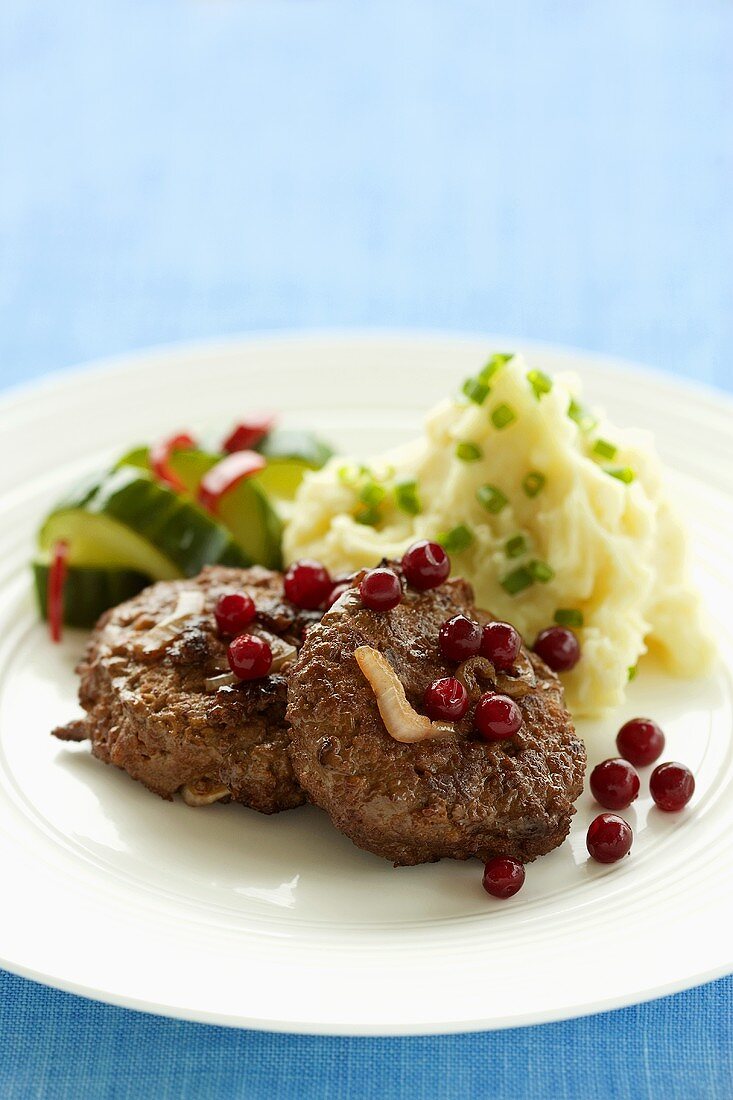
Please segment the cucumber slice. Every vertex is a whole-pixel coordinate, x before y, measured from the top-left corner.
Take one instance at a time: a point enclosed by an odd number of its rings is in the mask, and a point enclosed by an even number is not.
[[[320,469],[333,455],[332,449],[312,433],[305,431],[273,429],[256,448],[267,460],[287,460],[302,464],[311,469]]]
[[[266,494],[272,498],[278,508],[282,509],[284,505],[291,505],[305,474],[314,468],[298,460],[272,459],[268,463],[264,470],[255,475],[254,480]]]
[[[151,582],[145,574],[132,570],[116,568],[102,568],[74,565],[69,565],[67,571],[63,594],[63,622],[68,626],[86,628],[93,626],[104,611],[134,596]],[[46,561],[37,560],[33,564],[36,592],[40,612],[43,618],[47,618],[47,600],[50,566]]]
[[[282,522],[267,495],[257,483],[258,477],[253,477],[242,481],[221,497],[217,512],[218,516],[231,532],[238,545],[256,562],[268,568],[278,570],[282,568]]]
[[[222,497],[218,508],[217,517],[228,530],[249,560],[273,569],[279,569],[282,564],[281,544],[282,534],[282,522],[268,499],[267,492],[259,480],[266,470],[250,479],[243,480]],[[183,450],[174,453],[170,460],[170,467],[184,485],[193,498],[197,498],[199,485],[204,474],[221,460],[223,456],[195,450]],[[125,455],[120,464],[144,468],[148,466],[148,452],[146,448],[138,448]]]
[[[332,449],[311,433],[307,432],[275,429],[256,448],[267,458],[267,467],[256,476],[255,481],[274,501],[283,518],[289,518],[297,491],[306,473],[311,470],[320,469],[332,455]]]
[[[56,508],[46,520],[39,534],[39,548],[47,553],[58,539],[69,543],[69,564],[127,568],[143,573],[152,579],[169,579],[197,574],[205,564],[218,563],[245,567],[252,562],[226,528],[194,504],[154,481],[132,465],[123,465],[114,470],[101,481],[88,485]]]

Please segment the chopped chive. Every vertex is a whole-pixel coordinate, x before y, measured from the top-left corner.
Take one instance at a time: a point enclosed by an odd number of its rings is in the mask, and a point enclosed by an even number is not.
[[[387,489],[373,481],[366,484],[360,491],[359,498],[362,503],[368,506],[376,508],[385,498]]]
[[[483,454],[481,447],[474,443],[469,441],[458,442],[456,449],[456,457],[462,461],[470,462],[479,460]]]
[[[485,509],[492,514],[497,514],[501,512],[508,503],[508,498],[501,490],[494,486],[487,484],[480,487],[477,491],[476,495],[478,500]]]
[[[597,421],[588,410],[578,403],[575,399],[571,399],[568,409],[567,414],[578,426],[584,432],[589,432],[596,425]]]
[[[479,381],[483,383],[488,383],[498,372],[501,368],[513,358],[513,353],[497,353],[492,355],[483,369],[479,372],[478,377]]]
[[[567,627],[582,627],[584,624],[584,617],[582,612],[577,609],[557,609],[554,615],[554,622],[559,625]]]
[[[364,506],[355,513],[354,518],[357,523],[367,526],[377,526],[380,522],[382,517],[377,507]]]
[[[638,665],[628,667],[628,681],[630,682],[636,679],[638,672]]]
[[[534,583],[534,577],[527,567],[519,567],[504,577],[500,582],[501,586],[509,595],[514,596],[529,587]]]
[[[461,524],[440,536],[438,540],[445,550],[450,553],[455,553],[460,552],[468,548],[474,540],[474,535],[470,528],[465,525]]]
[[[613,444],[603,439],[597,439],[592,448],[592,453],[600,458],[608,460],[613,460],[617,453],[617,447]]]
[[[543,372],[538,370],[532,370],[527,373],[527,378],[533,390],[535,396],[538,402],[543,395],[551,392],[553,383],[551,378]]]
[[[511,559],[519,557],[526,553],[528,547],[526,538],[522,535],[516,535],[507,540],[505,544],[505,552],[507,557]]]
[[[555,575],[554,570],[546,563],[538,560],[534,560],[529,563],[528,569],[534,580],[543,583],[547,583],[553,579]]]
[[[617,468],[610,468],[605,471],[609,475],[626,484],[631,484],[635,479],[635,473],[630,467],[619,467]]]
[[[537,471],[532,471],[523,478],[522,487],[526,495],[531,498],[536,497],[546,484],[546,479],[544,475]]]
[[[478,405],[482,405],[489,393],[490,389],[487,383],[477,378],[469,378],[463,384],[462,391],[471,401]]]
[[[517,419],[517,414],[508,404],[500,404],[491,412],[491,419],[494,426],[498,429],[502,429],[509,425]]]
[[[417,491],[417,483],[413,480],[406,480],[396,484],[395,489],[395,502],[397,507],[402,511],[410,515],[418,515],[422,510],[421,503]]]
[[[337,476],[341,482],[351,488],[355,488],[360,479],[367,478],[373,480],[370,469],[364,465],[344,464],[337,469]]]

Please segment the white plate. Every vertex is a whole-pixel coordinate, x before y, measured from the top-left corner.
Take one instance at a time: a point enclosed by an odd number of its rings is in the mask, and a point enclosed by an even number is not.
[[[720,632],[722,663],[710,681],[683,684],[645,666],[622,713],[583,729],[592,763],[612,753],[615,730],[630,715],[649,712],[669,734],[667,756],[688,762],[698,778],[694,802],[683,815],[662,815],[644,795],[628,814],[637,835],[631,859],[607,869],[587,861],[583,838],[594,807],[584,794],[568,843],[529,869],[525,889],[511,902],[495,902],[481,890],[479,863],[449,863],[399,870],[351,845],[312,807],[266,818],[234,805],[197,811],[158,800],[120,772],[94,761],[84,746],[68,748],[47,736],[50,728],[76,714],[74,665],[84,638],[74,634],[54,649],[36,621],[26,565],[36,524],[49,504],[76,477],[121,449],[175,428],[223,426],[240,410],[261,406],[283,409],[286,421],[320,430],[340,446],[366,454],[402,439],[417,427],[422,411],[478,366],[496,341],[438,336],[340,335],[265,339],[151,352],[12,394],[0,404],[0,861],[3,877],[0,963],[12,971],[99,999],[170,1015],[240,1026],[309,1032],[394,1034],[456,1031],[552,1020],[634,1002],[697,983],[733,969],[732,922],[733,764],[731,718],[731,660],[733,501],[729,398],[632,367],[583,354],[528,348],[539,367],[576,369],[592,397],[622,423],[653,428],[694,536],[697,574]]]

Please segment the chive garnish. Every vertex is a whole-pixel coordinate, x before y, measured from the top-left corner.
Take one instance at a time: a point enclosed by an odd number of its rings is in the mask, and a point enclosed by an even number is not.
[[[478,500],[485,509],[492,514],[497,514],[501,512],[508,503],[508,498],[501,490],[494,486],[487,484],[480,487],[477,491],[476,495]]]
[[[474,540],[474,535],[470,528],[462,524],[439,536],[438,540],[447,552],[452,553],[460,552],[468,548]]]
[[[628,681],[630,682],[636,679],[638,672],[638,666],[629,666],[628,671]]]
[[[457,458],[466,462],[470,462],[479,460],[483,454],[481,447],[474,443],[469,441],[462,441],[457,444],[455,453]]]
[[[547,583],[553,579],[555,575],[554,570],[545,562],[537,560],[533,560],[529,564],[528,568],[533,579],[541,583]]]
[[[559,625],[567,627],[582,627],[584,624],[584,617],[582,612],[577,609],[557,609],[554,615],[554,622]]]
[[[500,404],[491,412],[491,419],[494,426],[498,429],[502,429],[509,425],[517,419],[517,414],[508,404]]]
[[[590,412],[576,401],[575,399],[571,399],[568,409],[567,414],[578,426],[583,432],[590,432],[597,422]]]
[[[505,542],[505,552],[507,557],[513,559],[522,556],[527,550],[527,539],[521,534],[512,537]]]
[[[375,508],[382,503],[386,495],[386,489],[382,486],[372,480],[362,487],[359,494],[359,500],[366,505]]]
[[[365,477],[371,477],[371,472],[367,466],[363,465],[358,465],[344,464],[338,468],[337,475],[340,481],[353,489],[359,479]]]
[[[354,518],[357,523],[367,526],[377,526],[382,518],[378,508],[369,506],[364,506],[355,513]]]
[[[552,388],[552,380],[548,375],[541,371],[537,370],[532,370],[527,373],[527,378],[533,390],[535,397],[539,401],[542,396],[550,392]]]
[[[531,498],[535,497],[544,487],[546,483],[546,479],[544,475],[537,471],[532,471],[523,478],[522,487],[526,495]]]
[[[497,353],[492,355],[483,369],[479,372],[478,376],[479,382],[487,383],[496,375],[501,368],[513,358],[513,353]]]
[[[463,393],[473,402],[478,405],[482,405],[489,393],[490,389],[487,383],[477,378],[468,378],[464,383],[462,389]]]
[[[601,458],[610,461],[614,459],[617,453],[617,447],[613,444],[603,439],[597,439],[592,448],[592,453]]]
[[[604,472],[626,484],[631,484],[635,479],[635,473],[630,467],[621,467],[617,468],[609,468]]]
[[[421,503],[417,491],[417,483],[413,480],[406,480],[395,484],[395,502],[397,507],[402,511],[410,515],[418,515],[422,510]]]
[[[509,595],[514,596],[529,587],[534,583],[534,578],[527,567],[519,567],[504,577],[500,582],[501,586]]]

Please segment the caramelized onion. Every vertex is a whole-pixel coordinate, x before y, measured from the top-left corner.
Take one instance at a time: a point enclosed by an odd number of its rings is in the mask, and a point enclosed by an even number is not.
[[[452,723],[434,722],[414,710],[407,700],[403,686],[392,667],[384,656],[372,647],[362,646],[356,649],[354,654],[360,669],[373,690],[381,716],[388,733],[396,740],[402,743],[415,743],[431,738],[444,738],[455,736],[455,728]]]
[[[497,674],[493,664],[486,657],[478,656],[473,656],[462,662],[456,671],[455,676],[465,688],[472,702],[476,701],[482,695],[486,688],[479,683],[479,678],[486,683],[492,682],[496,683]]]
[[[173,611],[162,619],[142,636],[136,647],[143,653],[151,654],[164,648],[176,639],[180,634],[183,626],[189,618],[199,615],[204,611],[204,594],[198,589],[185,589],[179,593],[177,603]]]
[[[229,789],[221,784],[217,784],[210,780],[202,778],[181,786],[180,793],[187,805],[194,807],[209,805],[230,795]]]
[[[498,671],[488,658],[477,656],[469,658],[460,665],[455,675],[467,690],[470,699],[475,702],[490,684],[497,692],[516,699],[524,696],[536,687],[536,679],[533,667],[528,657],[521,652],[514,664],[518,671],[518,676],[512,676],[505,672]]]
[[[294,661],[297,656],[297,650],[295,646],[274,635],[271,639],[268,635],[267,640],[270,645],[272,656],[271,674],[282,670]]]
[[[233,686],[242,682],[233,672],[222,672],[220,674],[206,678],[204,687],[207,692],[216,692],[220,687]]]
[[[497,678],[497,687],[500,692],[513,698],[520,698],[526,695],[537,686],[537,679],[531,661],[524,651],[520,652],[513,666],[519,675],[511,676],[505,672],[499,672]]]

